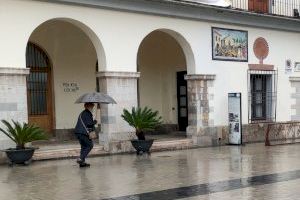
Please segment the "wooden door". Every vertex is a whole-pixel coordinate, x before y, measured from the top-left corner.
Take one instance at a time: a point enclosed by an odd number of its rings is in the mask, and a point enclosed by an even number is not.
[[[249,11],[252,11],[260,13],[269,13],[269,0],[248,0],[248,4],[249,8],[248,6]]]
[[[188,73],[185,71],[181,71],[183,72],[177,72],[177,93],[178,111],[178,120],[179,130],[182,131],[186,131],[186,127],[188,126],[188,105],[187,86],[187,82],[184,78],[184,76]]]
[[[52,96],[51,69],[49,59],[47,55],[41,48],[34,44],[28,43],[27,47],[26,56],[26,60],[27,68],[30,68],[30,73],[27,79],[27,89],[29,124],[33,124],[38,126],[46,131],[46,132],[51,133],[53,128]]]

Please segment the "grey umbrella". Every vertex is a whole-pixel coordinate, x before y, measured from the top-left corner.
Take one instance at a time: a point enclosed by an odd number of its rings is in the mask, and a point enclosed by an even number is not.
[[[84,94],[77,99],[75,103],[92,103],[109,104],[116,104],[116,102],[113,98],[106,94],[97,92],[92,92],[94,93],[88,93]]]

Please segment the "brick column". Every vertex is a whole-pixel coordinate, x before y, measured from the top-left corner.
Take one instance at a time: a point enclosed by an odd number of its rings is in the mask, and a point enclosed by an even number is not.
[[[194,75],[188,75],[184,78],[187,80],[188,98],[188,121],[187,133],[188,137],[193,139],[193,144],[201,146],[213,146],[213,138],[210,134],[209,128],[213,127],[213,120],[211,116],[213,112],[212,102],[214,96],[211,92],[215,78],[215,75],[196,74]]]
[[[0,67],[0,120],[4,119],[9,120],[13,119],[20,122],[28,122],[27,100],[26,77],[29,73],[29,69],[23,68],[8,68]],[[0,149],[10,148],[12,144],[8,138],[2,134],[0,134]]]
[[[135,136],[134,129],[128,126],[128,125],[121,117],[122,112],[124,108],[130,109],[138,105],[137,88],[137,81],[141,73],[133,72],[101,72],[97,73],[97,77],[99,77],[100,91],[105,93],[109,95],[115,99],[117,103],[116,105],[101,105],[101,122],[102,132],[100,135],[100,144],[103,144],[106,150],[110,152],[122,152],[130,150],[131,146],[129,140]]]

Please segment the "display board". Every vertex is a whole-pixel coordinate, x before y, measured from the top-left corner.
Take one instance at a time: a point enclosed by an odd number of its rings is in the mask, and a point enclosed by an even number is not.
[[[241,145],[242,143],[242,119],[241,100],[241,93],[229,93],[228,96],[228,109],[229,129],[229,144]]]

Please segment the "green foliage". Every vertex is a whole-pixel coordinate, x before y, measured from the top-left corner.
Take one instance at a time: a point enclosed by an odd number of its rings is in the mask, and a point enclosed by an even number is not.
[[[6,135],[8,137],[14,142],[16,143],[17,150],[18,149],[23,149],[25,148],[25,144],[31,142],[39,140],[44,140],[48,139],[44,131],[38,127],[37,127],[33,125],[29,125],[25,123],[22,124],[18,122],[16,122],[12,120],[12,124],[5,120],[2,120],[2,122],[6,127],[6,129],[4,129],[0,128],[0,131]]]
[[[151,109],[147,107],[143,108],[137,108],[133,107],[130,113],[126,108],[125,110],[124,108],[123,113],[121,116],[128,124],[136,129],[137,136],[138,134],[148,130],[154,130],[155,128],[156,127],[162,123],[162,118],[158,115],[158,111],[154,111]]]

